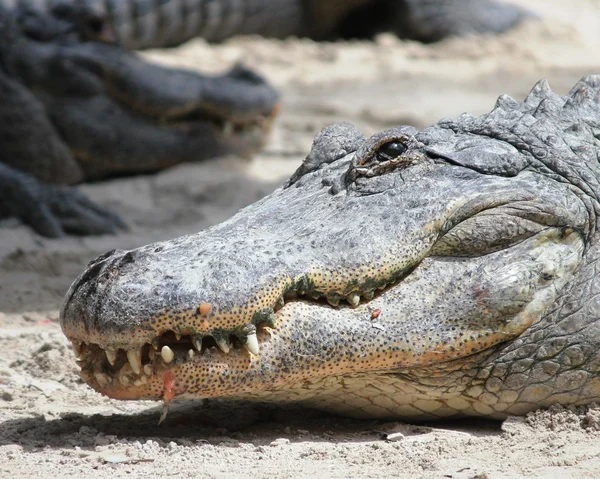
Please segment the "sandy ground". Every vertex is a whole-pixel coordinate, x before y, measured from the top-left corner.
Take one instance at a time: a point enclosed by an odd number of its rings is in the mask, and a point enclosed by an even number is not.
[[[131,231],[117,236],[44,240],[14,220],[0,223],[0,390],[0,477],[274,477],[541,478],[600,478],[600,409],[594,407],[572,411],[559,408],[500,423],[464,421],[444,424],[417,425],[349,420],[307,411],[228,403],[187,403],[174,406],[166,422],[159,427],[157,403],[111,401],[99,396],[79,380],[73,355],[57,324],[58,308],[68,285],[90,259],[111,248],[126,248],[198,230],[225,219],[240,208],[268,193],[296,168],[308,151],[315,131],[337,120],[350,120],[368,133],[405,122],[421,128],[443,117],[488,111],[502,92],[521,99],[539,78],[547,78],[555,91],[564,93],[584,74],[600,72],[600,1],[529,0],[521,2],[542,16],[542,22],[526,25],[500,38],[455,39],[431,46],[399,41],[387,34],[372,42],[317,44],[304,40],[273,41],[244,37],[215,47],[196,40],[174,51],[148,53],[155,61],[218,72],[239,59],[263,72],[283,93],[283,111],[265,151],[251,161],[229,158],[182,166],[157,174],[82,186],[83,191],[98,202],[119,212],[131,224]],[[393,441],[384,439],[389,432],[400,432]]]

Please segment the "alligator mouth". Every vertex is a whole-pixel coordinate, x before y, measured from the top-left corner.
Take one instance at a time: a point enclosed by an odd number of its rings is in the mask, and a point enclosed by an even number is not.
[[[150,340],[147,335],[142,346],[130,348],[122,341],[118,341],[119,347],[111,347],[109,342],[102,346],[96,342],[70,338],[77,358],[77,364],[81,367],[80,376],[97,390],[111,397],[141,399],[145,397],[155,398],[160,397],[159,390],[166,395],[165,374],[174,367],[192,366],[204,360],[214,361],[216,357],[225,360],[229,357],[250,361],[261,354],[261,347],[270,340],[273,334],[277,334],[280,324],[279,311],[290,303],[305,303],[330,310],[357,309],[366,308],[370,320],[375,321],[381,312],[375,308],[368,308],[371,302],[399,285],[415,268],[411,268],[387,280],[365,282],[362,289],[353,288],[351,293],[331,292],[327,294],[315,287],[314,283],[304,278],[282,293],[272,307],[255,313],[250,323],[229,329],[212,329],[206,323],[204,333],[182,333],[180,327],[166,328]],[[200,303],[197,313],[207,323],[213,307],[207,303]],[[131,343],[135,342],[135,333],[129,332]]]
[[[267,134],[280,110],[278,103],[269,111],[252,115],[240,116],[229,114],[209,105],[201,105],[184,109],[165,112],[150,110],[141,105],[131,103],[118,96],[118,102],[139,117],[150,121],[159,127],[192,133],[197,129],[210,125],[223,136],[263,135]]]
[[[246,329],[246,335],[242,337],[235,334],[230,334],[225,342],[208,335],[201,339],[197,336],[186,335],[181,336],[171,331],[166,332],[153,340],[152,344],[146,343],[140,348],[127,350],[123,349],[104,349],[97,344],[74,341],[73,345],[81,370],[81,377],[89,383],[93,378],[102,389],[112,385],[140,387],[147,384],[149,379],[158,372],[163,372],[172,364],[181,364],[192,361],[197,357],[211,355],[219,351],[228,354],[233,350],[239,352],[243,349],[250,354],[259,355],[259,345],[257,337],[257,328],[253,326]],[[266,326],[260,325],[260,335],[266,330]]]

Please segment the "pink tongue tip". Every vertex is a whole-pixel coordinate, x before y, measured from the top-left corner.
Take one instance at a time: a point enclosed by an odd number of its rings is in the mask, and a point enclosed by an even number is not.
[[[174,383],[175,385],[175,378],[171,370],[167,370],[164,375],[164,383],[163,406],[158,424],[160,424],[166,419],[170,402],[175,396]]]

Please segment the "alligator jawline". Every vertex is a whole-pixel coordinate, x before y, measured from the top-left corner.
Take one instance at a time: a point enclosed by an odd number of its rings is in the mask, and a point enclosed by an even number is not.
[[[195,358],[210,355],[221,360],[226,360],[228,354],[245,354],[251,357],[260,355],[260,340],[278,329],[278,311],[286,304],[297,302],[304,302],[328,308],[340,309],[339,303],[333,306],[324,295],[318,295],[313,292],[300,293],[291,291],[285,294],[285,301],[274,306],[274,321],[261,321],[249,326],[254,329],[246,333],[245,339],[232,332],[225,332],[221,335],[205,335],[198,343],[198,336],[187,334],[180,334],[168,329],[150,342],[144,343],[142,347],[109,349],[90,342],[72,340],[73,348],[81,370],[80,375],[88,383],[95,382],[101,392],[114,382],[123,387],[145,385],[151,377],[159,371],[163,372],[173,366],[193,362]],[[396,287],[411,272],[406,272],[399,279],[380,288],[369,298],[357,295],[362,301],[354,303],[348,302],[340,307],[354,309],[367,304]],[[379,312],[375,309],[371,311],[372,319],[376,319]]]

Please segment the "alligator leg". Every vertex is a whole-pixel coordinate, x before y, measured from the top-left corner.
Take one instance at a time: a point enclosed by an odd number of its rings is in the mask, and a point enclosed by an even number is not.
[[[114,233],[119,229],[125,228],[125,224],[119,216],[95,204],[74,188],[66,187],[58,187],[42,183],[31,176],[6,166],[0,162],[0,217],[14,216],[18,218],[41,235],[49,237],[61,237],[67,233],[79,235],[90,235]]]
[[[53,187],[40,181],[71,183],[82,180],[82,172],[59,135],[46,116],[44,109],[31,92],[9,76],[0,67],[0,154],[0,217],[15,216],[44,236],[55,237],[62,236],[67,232],[81,235],[111,233],[125,226],[122,220],[116,215],[95,204],[74,189]],[[35,174],[37,179],[27,173]]]

